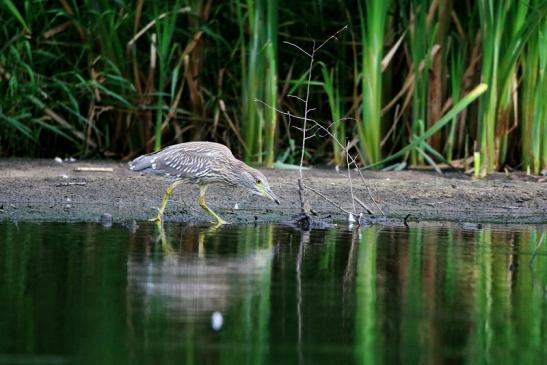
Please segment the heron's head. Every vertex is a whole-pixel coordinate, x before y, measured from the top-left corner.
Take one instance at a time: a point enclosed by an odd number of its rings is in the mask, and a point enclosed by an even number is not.
[[[248,189],[254,194],[263,196],[268,198],[275,202],[275,203],[280,204],[278,198],[272,191],[269,185],[267,178],[259,171],[246,165],[242,164],[239,176],[239,182],[241,186]]]

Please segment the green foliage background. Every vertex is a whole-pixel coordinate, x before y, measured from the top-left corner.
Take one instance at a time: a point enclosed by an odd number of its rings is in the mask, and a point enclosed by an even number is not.
[[[140,0],[22,1],[4,0],[0,9],[0,155],[42,157],[60,156],[129,158],[174,143],[193,140],[221,141],[247,161],[270,166],[276,161],[293,164],[299,160],[301,139],[300,121],[279,114],[255,102],[255,98],[292,115],[303,115],[307,87],[309,58],[286,41],[309,51],[345,26],[349,27],[317,52],[311,76],[309,104],[312,109],[309,116],[331,131],[331,135],[312,130],[305,153],[306,162],[344,164],[344,145],[357,154],[362,165],[374,164],[410,145],[399,158],[411,164],[449,163],[466,167],[474,151],[480,152],[483,173],[509,165],[537,172],[547,166],[547,120],[545,67],[547,63],[547,0],[455,1],[451,0],[353,1],[329,1],[239,0],[218,2],[202,0],[173,0],[157,2]],[[481,82],[489,87],[477,103],[473,103],[422,142],[411,144],[430,130],[460,100]]]

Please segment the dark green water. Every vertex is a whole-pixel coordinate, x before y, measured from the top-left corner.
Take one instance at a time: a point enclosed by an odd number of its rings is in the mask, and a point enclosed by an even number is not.
[[[215,231],[206,227],[167,225],[165,238],[160,240],[154,227],[146,224],[134,230],[118,225],[108,228],[95,224],[25,224],[0,223],[0,364],[175,364],[293,364],[370,364],[379,363],[426,364],[542,364],[547,358],[547,235],[544,227],[462,229],[459,225],[419,226],[410,229],[369,227],[356,230],[332,229],[303,233],[281,226],[225,226]],[[222,317],[221,329],[213,330],[212,317]]]

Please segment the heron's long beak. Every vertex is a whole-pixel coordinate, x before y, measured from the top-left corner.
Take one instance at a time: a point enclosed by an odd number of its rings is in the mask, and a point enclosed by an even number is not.
[[[279,205],[280,203],[278,199],[274,193],[272,192],[271,188],[263,186],[259,186],[260,192],[261,190],[261,195],[262,195],[270,199]]]

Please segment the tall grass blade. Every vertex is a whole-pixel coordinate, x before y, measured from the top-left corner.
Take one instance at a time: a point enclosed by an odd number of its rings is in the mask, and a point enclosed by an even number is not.
[[[366,168],[372,168],[393,160],[404,155],[412,150],[441,129],[452,120],[452,118],[466,108],[471,103],[487,91],[488,87],[486,84],[480,84],[471,91],[455,105],[439,120],[435,123],[426,131],[396,153],[376,163],[366,166]]]
[[[383,54],[384,36],[390,1],[376,0],[370,0],[365,3],[365,10],[362,3],[358,2],[359,17],[361,33],[361,41],[362,51],[360,77],[361,78],[362,98],[361,110],[362,122],[357,124],[360,143],[362,153],[369,163],[376,163],[381,160],[381,114],[382,92],[382,70],[381,65]]]

